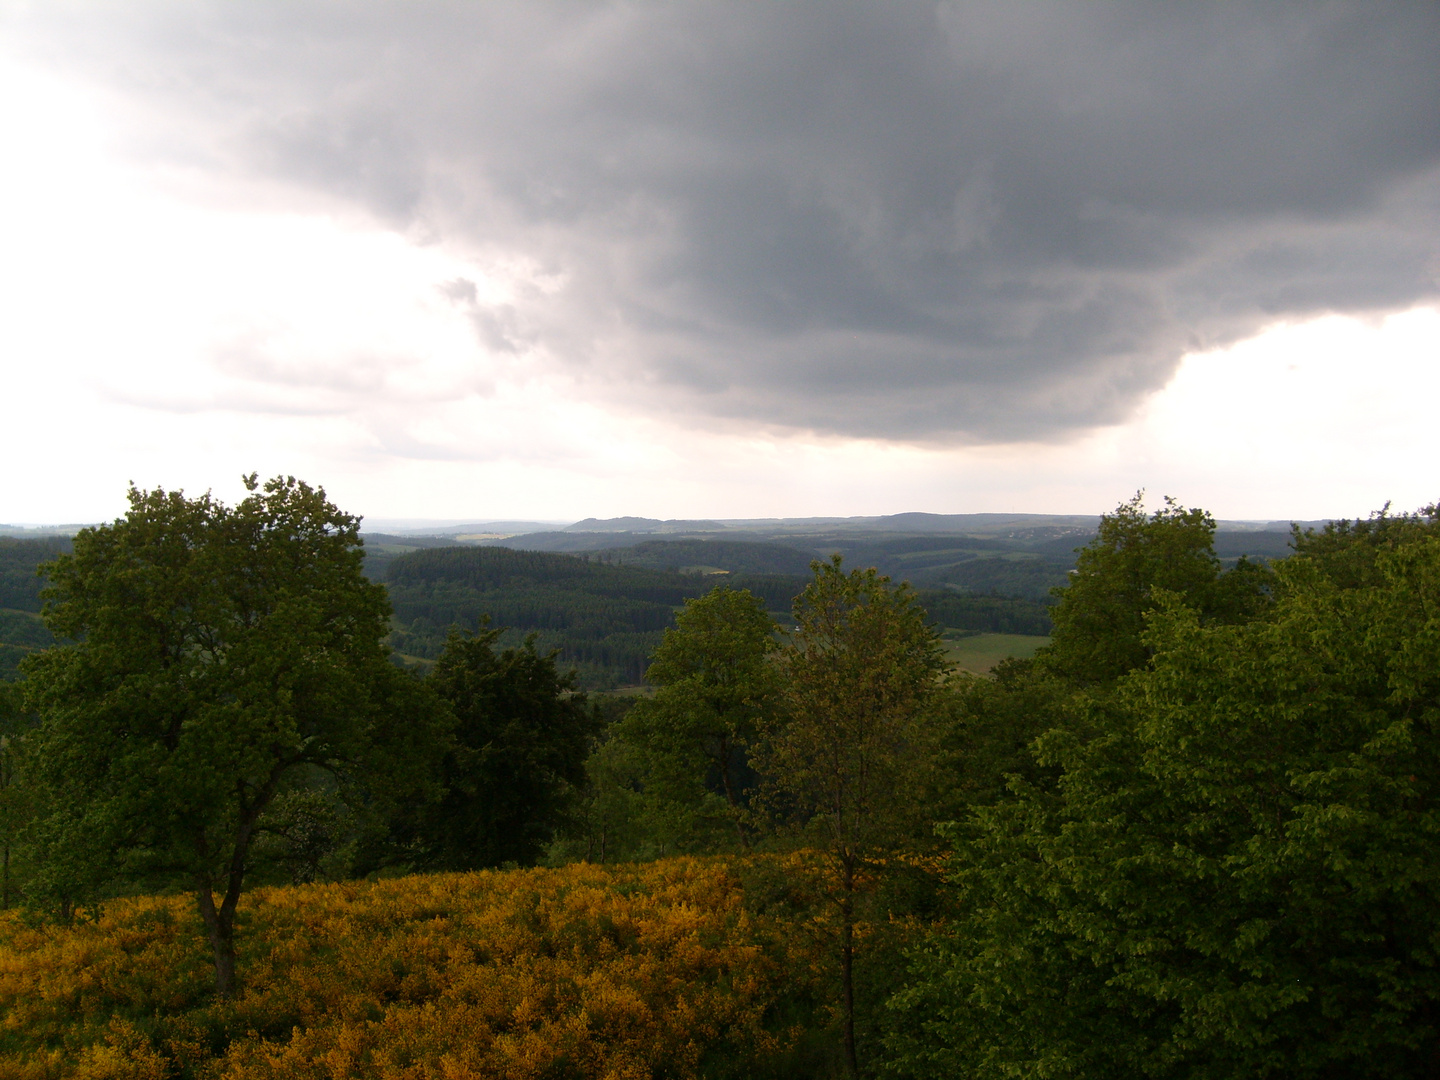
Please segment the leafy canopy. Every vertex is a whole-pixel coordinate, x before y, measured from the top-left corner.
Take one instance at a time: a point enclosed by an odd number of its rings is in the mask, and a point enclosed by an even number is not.
[[[777,683],[771,659],[777,628],[760,601],[747,590],[719,586],[704,596],[688,601],[654,653],[646,678],[657,687],[654,697],[639,700],[623,720],[617,735],[641,753],[648,794],[670,805],[672,812],[692,818],[691,827],[704,830],[707,818],[727,819],[740,847],[749,849],[752,830],[749,805],[756,778],[751,759],[758,732],[777,708]]]
[[[1178,594],[1206,620],[1243,621],[1264,601],[1267,571],[1245,560],[1226,573],[1213,549],[1215,521],[1205,510],[1184,508],[1171,499],[1151,516],[1145,513],[1141,493],[1102,518],[1095,540],[1079,552],[1069,585],[1054,592],[1052,643],[1045,652],[1044,665],[1075,683],[1100,685],[1144,664],[1150,652],[1143,639],[1145,614],[1155,607],[1155,590]]]
[[[318,769],[369,787],[369,796],[420,781],[436,718],[411,678],[390,664],[383,642],[390,608],[383,589],[363,577],[357,518],[339,511],[320,491],[292,478],[274,478],[261,488],[252,474],[247,497],[232,508],[206,495],[131,489],[126,517],[77,534],[73,551],[48,564],[46,621],[57,636],[73,641],[26,660],[27,693],[41,720],[30,756],[46,796],[46,812],[34,829],[45,868],[34,887],[64,907],[103,891],[117,879],[183,882],[194,890],[211,938],[220,993],[233,992],[233,921],[252,846],[276,797]]]
[[[795,628],[778,661],[784,708],[765,730],[760,758],[778,811],[827,853],[838,917],[842,1044],[846,1072],[859,1076],[855,972],[857,899],[866,884],[861,874],[879,869],[878,858],[914,838],[926,815],[914,794],[934,758],[934,731],[930,711],[944,667],[938,638],[908,585],[894,587],[873,568],[846,572],[838,554],[829,561],[812,563],[814,578],[794,603]]]
[[[1297,538],[1298,553],[1274,568],[1274,602],[1243,623],[1212,620],[1185,595],[1156,592],[1141,642],[1151,661],[1115,683],[1111,695],[1079,699],[1080,724],[1056,726],[1034,744],[1036,758],[1052,774],[1012,783],[1012,797],[975,810],[957,829],[952,871],[966,915],[915,959],[912,987],[897,1000],[905,1033],[894,1040],[898,1068],[919,1077],[1431,1077],[1440,1045],[1440,811],[1440,531],[1432,514],[1337,528]]]
[[[453,628],[427,683],[454,715],[453,742],[441,761],[442,798],[423,807],[415,839],[416,864],[426,869],[465,870],[511,863],[533,865],[566,819],[575,793],[585,782],[585,761],[597,724],[584,694],[574,691],[574,676],[557,671],[555,654],[538,654],[532,637],[519,648],[495,649],[501,630],[488,628],[470,636]]]

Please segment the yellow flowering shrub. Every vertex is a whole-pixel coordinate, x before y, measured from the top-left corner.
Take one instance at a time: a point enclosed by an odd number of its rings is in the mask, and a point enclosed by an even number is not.
[[[255,890],[244,899],[239,939],[242,995],[228,1004],[212,999],[209,955],[190,896],[110,901],[94,919],[66,926],[30,924],[14,912],[0,916],[0,1080],[215,1078],[219,1080],[378,1078],[614,1078],[764,1075],[785,1058],[815,1008],[814,988],[824,964],[817,936],[798,931],[792,916],[747,908],[736,860],[680,858],[640,865],[484,872]],[[808,879],[805,856],[772,861],[771,874],[795,883]]]

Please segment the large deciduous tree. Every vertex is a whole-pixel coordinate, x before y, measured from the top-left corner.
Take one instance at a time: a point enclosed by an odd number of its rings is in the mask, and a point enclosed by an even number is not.
[[[416,682],[390,663],[384,643],[390,608],[383,588],[364,577],[358,519],[335,508],[322,491],[289,477],[260,484],[247,476],[248,496],[232,507],[206,495],[130,489],[128,514],[109,525],[85,529],[75,537],[74,551],[48,564],[46,623],[67,643],[26,660],[27,692],[41,719],[28,753],[47,811],[34,830],[45,870],[38,883],[65,907],[117,878],[176,877],[193,889],[213,953],[217,992],[235,994],[235,918],[253,845],[276,796],[320,769],[351,781],[371,777],[371,794],[416,779],[423,770],[406,768],[433,747],[435,718]]]
[[[795,601],[793,635],[778,657],[784,709],[766,732],[760,757],[784,813],[802,825],[828,854],[835,872],[839,913],[843,1051],[848,1072],[857,1075],[854,972],[856,899],[862,872],[877,858],[913,836],[923,809],[914,795],[933,756],[934,733],[925,720],[945,666],[938,638],[908,585],[894,586],[873,568],[846,572],[839,555],[812,565],[814,578]]]
[[[1152,659],[1117,683],[1104,715],[1042,736],[1036,754],[1058,774],[1051,783],[1017,784],[1016,798],[980,809],[960,828],[953,870],[967,913],[955,928],[917,955],[914,984],[898,1003],[907,1021],[896,1046],[900,1071],[923,1078],[1040,1076],[1233,1078],[1430,1077],[1440,1068],[1440,659],[1440,529],[1433,509],[1422,516],[1359,523],[1297,538],[1297,555],[1275,566],[1274,603],[1243,624],[1210,620],[1178,594],[1158,594],[1142,642]]]

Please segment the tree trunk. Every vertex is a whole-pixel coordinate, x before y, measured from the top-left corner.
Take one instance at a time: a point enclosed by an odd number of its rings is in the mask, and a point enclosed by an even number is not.
[[[728,741],[721,739],[720,746],[719,761],[722,783],[726,798],[742,849],[748,855],[751,851],[751,844],[743,823],[741,811],[732,781],[730,761],[731,751]]]
[[[3,846],[3,884],[0,884],[0,906],[9,909],[11,897],[10,880],[10,845],[7,839]]]
[[[217,997],[227,1000],[234,996],[236,987],[234,939],[234,907],[227,912],[223,903],[218,910],[215,904],[213,893],[209,883],[205,881],[199,885],[197,892],[199,908],[212,949]]]
[[[854,944],[853,936],[854,922],[853,896],[854,890],[854,867],[848,858],[843,865],[842,880],[843,892],[841,902],[841,963],[843,1018],[843,1047],[847,1074],[854,1080],[859,1074],[855,1035],[855,1012],[853,966]]]
[[[277,768],[257,798],[248,808],[237,829],[228,867],[224,875],[225,889],[220,905],[216,907],[213,889],[213,879],[207,874],[196,881],[198,905],[212,948],[217,996],[223,1000],[232,999],[237,993],[234,939],[235,917],[241,892],[249,846],[254,834],[255,823],[271,797],[281,770]],[[203,854],[205,847],[205,839],[202,833],[197,849]]]

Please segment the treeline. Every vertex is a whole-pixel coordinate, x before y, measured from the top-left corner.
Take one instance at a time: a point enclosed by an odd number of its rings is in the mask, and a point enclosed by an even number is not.
[[[888,1062],[897,1075],[931,1078],[1063,1075],[1134,1077],[1419,1077],[1432,1075],[1440,1046],[1440,963],[1435,949],[1440,883],[1433,844],[1440,831],[1440,634],[1440,512],[1377,517],[1293,536],[1294,555],[1268,566],[1241,561],[1222,571],[1207,516],[1171,504],[1149,518],[1132,502],[1106,518],[1055,609],[1053,643],[1037,657],[962,688],[955,773],[969,803],[947,828],[954,905],[943,929],[930,934],[889,1005]]]
[[[643,541],[629,546],[595,551],[590,557],[615,564],[670,571],[717,569],[744,575],[778,575],[807,578],[814,555],[782,544],[744,541],[675,539]]]
[[[1046,636],[1052,632],[1049,604],[1014,597],[985,595],[968,595],[948,590],[919,589],[915,595],[932,622],[940,627],[977,633],[995,633]]]

